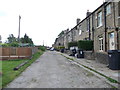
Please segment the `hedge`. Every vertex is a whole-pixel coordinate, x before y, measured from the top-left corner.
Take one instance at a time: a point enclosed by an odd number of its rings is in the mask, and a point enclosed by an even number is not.
[[[38,49],[44,51],[46,50],[45,46],[39,46]]]
[[[66,48],[63,46],[59,46],[54,48],[59,51],[59,50],[64,49]]]
[[[76,41],[72,42],[69,42],[68,45],[69,50],[71,48],[69,47],[78,46],[78,42]]]
[[[82,40],[78,41],[78,47],[79,49],[88,50],[93,50],[93,41],[91,39],[90,41],[86,40]]]

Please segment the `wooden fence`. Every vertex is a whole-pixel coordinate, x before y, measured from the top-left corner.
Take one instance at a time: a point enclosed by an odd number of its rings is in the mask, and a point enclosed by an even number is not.
[[[33,56],[31,55],[35,53],[38,51],[38,48],[34,47],[6,47],[4,48],[0,47],[0,60],[7,60],[20,59],[29,59]]]

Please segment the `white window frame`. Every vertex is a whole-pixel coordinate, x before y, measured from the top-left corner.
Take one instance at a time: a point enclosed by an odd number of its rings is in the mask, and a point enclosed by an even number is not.
[[[79,35],[82,35],[81,25],[80,27],[79,25]]]
[[[89,26],[90,22],[89,24],[89,17],[87,20],[87,31],[88,33],[90,29]]]
[[[99,37],[99,51],[102,51],[103,53],[103,37]]]
[[[82,30],[79,30],[79,35],[83,34],[82,33]]]
[[[106,7],[106,15],[112,14],[111,13],[111,4],[108,4]]]
[[[97,15],[97,27],[98,27],[102,26],[102,11],[100,11]]]

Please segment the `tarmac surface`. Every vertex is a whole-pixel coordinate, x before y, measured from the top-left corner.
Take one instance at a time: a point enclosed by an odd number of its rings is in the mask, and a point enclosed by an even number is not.
[[[22,73],[19,77],[14,80],[9,85],[8,83],[7,88],[112,88],[112,86],[108,83],[98,77],[92,73],[77,65],[60,54],[54,51],[47,51],[38,59]]]

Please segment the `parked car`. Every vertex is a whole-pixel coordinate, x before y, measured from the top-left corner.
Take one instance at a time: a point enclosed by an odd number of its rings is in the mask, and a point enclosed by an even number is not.
[[[54,51],[54,47],[53,46],[50,50],[50,51]]]

